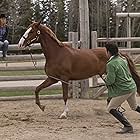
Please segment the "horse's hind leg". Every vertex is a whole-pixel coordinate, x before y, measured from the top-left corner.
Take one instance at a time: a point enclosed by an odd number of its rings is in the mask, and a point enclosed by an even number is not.
[[[38,86],[37,86],[35,91],[36,103],[43,112],[45,108],[46,107],[40,104],[39,96],[39,92],[43,89],[50,86],[51,85],[58,82],[58,81],[55,80],[50,78],[47,78],[45,81]]]
[[[67,118],[68,106],[67,106],[68,92],[68,84],[62,83],[63,93],[63,98],[65,105],[64,110],[60,117],[62,119],[63,118]]]

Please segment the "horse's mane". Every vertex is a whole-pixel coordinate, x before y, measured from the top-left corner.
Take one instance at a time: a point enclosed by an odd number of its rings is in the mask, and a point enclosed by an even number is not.
[[[40,24],[41,28],[43,28],[46,32],[53,40],[57,42],[60,47],[64,47],[64,45],[60,40],[59,41],[57,37],[50,28],[44,25]]]

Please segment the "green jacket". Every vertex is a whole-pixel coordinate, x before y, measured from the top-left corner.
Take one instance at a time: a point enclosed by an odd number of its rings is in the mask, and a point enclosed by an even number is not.
[[[107,75],[105,79],[105,82],[108,88],[108,97],[114,97],[119,96],[130,93],[136,91],[136,85],[134,80],[133,79],[129,70],[128,64],[126,59],[119,56],[114,56],[108,61],[107,66]]]

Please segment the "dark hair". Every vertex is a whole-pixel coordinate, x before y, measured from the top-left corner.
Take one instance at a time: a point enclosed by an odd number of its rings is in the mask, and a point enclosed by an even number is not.
[[[6,15],[4,14],[0,14],[0,18],[6,18]]]
[[[111,55],[113,55],[117,56],[118,54],[118,47],[116,43],[107,43],[105,47],[106,47],[107,53],[109,51]]]

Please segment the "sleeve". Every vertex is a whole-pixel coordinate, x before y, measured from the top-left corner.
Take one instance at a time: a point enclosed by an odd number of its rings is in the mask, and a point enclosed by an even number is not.
[[[116,76],[115,67],[111,64],[107,64],[107,75],[105,79],[105,82],[107,86],[108,86],[112,85],[115,81]]]

